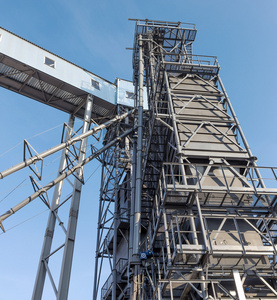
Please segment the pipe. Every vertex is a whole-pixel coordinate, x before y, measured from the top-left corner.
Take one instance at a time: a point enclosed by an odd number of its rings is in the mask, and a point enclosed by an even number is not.
[[[66,142],[62,143],[51,148],[20,163],[2,172],[0,172],[0,179],[2,179],[7,176],[28,166],[52,154],[72,145],[77,142],[98,132],[112,125],[112,124],[125,118],[135,111],[133,110],[120,116],[116,116],[116,117],[108,121],[103,124],[96,127],[74,138],[70,139]]]
[[[139,42],[139,83],[138,87],[139,91],[138,112],[138,127],[137,146],[136,169],[135,195],[134,227],[133,250],[133,258],[137,264],[139,259],[141,228],[141,206],[142,184],[142,157],[143,135],[143,83],[144,73],[143,52],[142,37],[140,34],[138,44]],[[134,283],[134,294],[131,299],[139,298],[140,290],[140,266],[136,264],[135,266]]]
[[[22,208],[35,199],[39,196],[45,193],[54,186],[69,176],[89,162],[98,156],[123,138],[130,134],[134,129],[132,128],[124,133],[120,136],[116,138],[111,142],[106,145],[76,165],[66,172],[65,172],[58,177],[54,180],[49,183],[15,206],[5,213],[0,216],[0,223],[1,223],[10,216]]]

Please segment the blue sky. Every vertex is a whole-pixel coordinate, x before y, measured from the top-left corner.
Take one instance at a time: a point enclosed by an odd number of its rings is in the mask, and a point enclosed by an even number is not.
[[[195,23],[198,30],[194,47],[194,54],[217,55],[221,68],[221,77],[254,155],[258,157],[258,165],[277,166],[277,143],[276,122],[277,104],[276,100],[277,38],[276,0],[176,0],[171,2],[162,0],[116,0],[89,1],[57,0],[39,1],[29,0],[23,1],[15,0],[5,1],[1,0],[0,25],[32,42],[41,46],[111,81],[117,77],[132,80],[131,51],[125,49],[133,44],[134,23],[127,18],[137,18]],[[22,140],[48,130],[53,129],[28,140],[39,152],[59,143],[63,123],[68,121],[68,115],[1,88],[0,97],[2,108],[0,112],[1,120],[0,171],[22,160]],[[0,267],[0,300],[30,300],[48,214],[44,213],[12,229],[5,234],[0,235],[1,248]],[[91,299],[93,278],[96,228],[99,186],[99,168],[84,187],[81,205],[69,299]],[[13,187],[19,184],[31,173],[27,170],[0,182],[0,209],[1,213],[32,193],[31,185],[27,184],[28,179],[21,184],[21,188],[8,195]],[[5,226],[8,229],[45,210],[41,201],[37,200],[28,207],[6,221]],[[55,164],[49,161],[45,172],[45,176],[55,173]],[[87,167],[86,174],[87,178],[97,169],[97,162]],[[44,299],[54,299],[48,287]],[[4,154],[8,150],[17,145],[14,149]]]

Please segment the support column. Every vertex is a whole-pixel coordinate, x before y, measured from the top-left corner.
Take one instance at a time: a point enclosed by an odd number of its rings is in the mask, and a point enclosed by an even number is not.
[[[70,211],[64,250],[62,265],[59,284],[57,300],[66,300],[68,296],[68,293],[70,278],[74,246],[77,226],[77,222],[79,209],[80,200],[82,185],[83,171],[83,167],[77,171],[77,178],[75,178],[74,187]],[[93,103],[93,99],[91,95],[88,95],[86,105],[84,117],[83,129],[83,133],[87,132],[89,129],[91,118],[92,109]],[[79,158],[79,163],[85,159],[87,146],[87,137],[81,142]]]
[[[46,268],[45,263],[48,264],[54,233],[56,221],[57,208],[60,202],[61,193],[62,191],[63,181],[60,181],[55,187],[52,200],[51,206],[51,210],[49,214],[48,221],[45,233],[42,249],[41,255],[36,278],[32,298],[32,300],[37,300],[41,299],[43,291],[45,281],[46,273]],[[74,123],[74,116],[70,114],[70,116],[66,133],[65,141],[69,140],[72,134]],[[61,173],[61,171],[65,169],[66,165],[66,155],[68,151],[65,147],[62,153],[58,173],[58,177]]]
[[[118,194],[119,186],[118,177],[119,179],[118,172],[118,167],[119,153],[120,149],[119,148],[119,144],[117,143],[115,151],[115,184],[114,191],[115,189],[114,198],[114,226],[113,247],[113,264],[112,275],[113,279],[112,292],[112,300],[116,300],[117,279],[117,271],[116,267],[117,259],[117,235],[119,219],[118,202]],[[116,136],[119,136],[119,126],[117,123],[116,132]]]
[[[132,262],[133,252],[133,243],[134,225],[134,221],[135,201],[135,184],[136,176],[135,178],[136,170],[136,158],[137,144],[135,138],[133,141],[133,150],[131,176],[132,176],[131,187],[131,199],[130,218],[130,223],[129,242],[129,270],[131,269],[130,264]],[[130,285],[130,295],[134,295],[134,284],[133,281]],[[134,270],[132,270],[132,275],[130,271],[129,272],[129,282],[131,282],[130,277],[134,275]]]
[[[236,269],[233,270],[233,275],[235,282],[236,287],[238,296],[239,298],[239,300],[246,300],[246,297],[244,292],[243,287],[240,276],[239,271]]]
[[[139,81],[138,90],[139,94],[138,109],[138,127],[137,146],[136,169],[136,176],[135,199],[134,226],[133,251],[133,260],[136,264],[135,269],[134,280],[133,278],[134,286],[134,292],[133,299],[136,299],[136,293],[139,294],[140,274],[139,258],[140,246],[141,222],[141,205],[142,183],[142,157],[143,135],[143,83],[144,73],[143,52],[142,37],[140,34],[139,39]]]
[[[167,220],[167,215],[165,209],[166,208],[161,209],[163,210],[164,225],[165,239],[165,243],[167,251],[167,262],[170,267],[172,264],[172,259],[170,245],[170,240],[168,227]]]

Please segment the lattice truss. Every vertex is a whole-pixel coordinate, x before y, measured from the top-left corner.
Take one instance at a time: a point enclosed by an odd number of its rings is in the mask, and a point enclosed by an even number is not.
[[[131,134],[134,128],[119,125],[131,116],[133,112],[132,109],[126,110],[121,109],[113,118],[103,124],[99,124],[91,118],[93,111],[93,97],[88,94],[86,102],[86,109],[84,117],[83,125],[78,127],[74,126],[75,115],[70,116],[68,124],[64,125],[61,143],[41,153],[37,153],[28,141],[24,141],[24,161],[0,173],[0,179],[6,177],[28,166],[29,166],[34,175],[30,177],[32,185],[34,189],[34,193],[24,200],[0,216],[0,224],[3,231],[5,231],[3,221],[23,208],[37,198],[40,198],[49,210],[49,217],[45,232],[44,240],[34,289],[32,299],[41,299],[45,286],[45,280],[49,281],[53,291],[53,297],[60,299],[66,299],[68,294],[73,253],[78,216],[81,191],[85,181],[83,174],[83,167],[94,159],[98,159],[106,168],[108,181],[103,181],[103,186],[102,190],[106,190],[106,196],[105,201],[111,197],[116,188],[112,186],[113,172],[111,168],[114,164],[113,152],[115,148],[119,148],[118,144],[123,142],[127,136]],[[44,186],[43,169],[43,163],[45,158],[53,155],[62,150],[57,178],[56,178]],[[48,192],[53,188],[52,202],[49,199]],[[126,156],[119,167],[121,168],[128,161]],[[113,136],[105,136],[107,129],[109,133],[113,132]],[[60,264],[60,271],[57,275],[57,264]],[[124,147],[124,153],[127,153],[127,147]],[[114,132],[114,128],[118,128],[118,132]],[[122,155],[118,156],[123,159]]]
[[[55,78],[48,78],[50,76],[31,67],[16,61],[0,53],[0,78],[1,86],[18,93],[24,94],[28,97],[39,101],[45,104],[70,113],[80,118],[83,118],[84,108],[87,98],[87,93],[79,89],[72,87],[69,83],[63,82]],[[95,98],[93,102],[92,117],[100,123],[106,121],[110,118],[112,106],[110,105],[102,106],[98,99]],[[99,121],[101,117],[103,121]]]
[[[81,189],[84,182],[83,167],[96,157],[102,165],[97,238],[94,289],[94,299],[177,299],[277,299],[276,251],[277,231],[276,220],[277,191],[276,187],[277,173],[276,168],[258,167],[249,147],[219,75],[219,66],[216,57],[193,55],[192,46],[196,33],[195,25],[144,20],[137,21],[134,44],[133,68],[136,95],[135,110],[119,105],[111,117],[108,110],[99,112],[97,101],[90,96],[67,94],[64,86],[46,86],[42,78],[32,71],[7,68],[7,62],[0,58],[0,70],[4,78],[16,80],[20,83],[17,89],[37,88],[38,93],[45,93],[45,103],[64,101],[71,105],[72,116],[64,131],[62,143],[42,153],[37,153],[28,142],[24,143],[24,162],[0,173],[1,179],[29,165],[38,179],[31,178],[35,193],[1,216],[0,223],[2,230],[4,220],[38,197],[46,204],[50,212],[34,291],[33,299],[40,299],[43,292],[45,277],[49,277],[56,299],[67,299]],[[40,185],[43,158],[63,150],[58,177],[44,187]],[[55,282],[49,263],[57,252],[63,252],[59,283]],[[83,127],[77,132],[73,130],[74,118],[81,109],[85,110]],[[105,134],[102,148],[91,147],[91,152],[87,154],[89,135],[99,141],[104,130]],[[56,248],[52,245],[56,222],[60,224],[63,237]],[[68,201],[70,213],[67,228],[59,212]],[[148,110],[143,111],[141,102],[143,86],[147,86]],[[72,191],[65,199],[61,197],[62,186],[68,178]],[[52,203],[48,200],[47,191],[55,186]],[[100,116],[102,121],[98,124],[92,119]],[[110,275],[103,280],[102,276],[103,270]]]
[[[123,239],[128,243],[129,237],[125,231],[129,228],[130,214],[130,186],[133,140],[132,142],[132,134],[127,136],[119,143],[111,147],[104,152],[101,159],[102,169],[101,185],[99,206],[98,229],[96,245],[95,284],[94,294],[97,295],[99,292],[99,287],[101,287],[101,298],[106,297],[111,290],[113,282],[113,270],[115,264],[117,270],[123,274],[126,273],[128,263],[127,258],[121,258],[116,261],[116,249],[115,245]],[[108,143],[125,132],[127,127],[129,134],[133,129],[134,118],[126,118],[124,122],[115,125],[109,128],[105,136],[104,144]],[[110,269],[111,275],[106,278],[104,284],[101,282],[102,268],[107,272],[106,268]],[[118,106],[118,114],[120,115],[129,111],[130,108]],[[124,296],[124,292],[118,283],[118,287]],[[102,288],[99,283],[103,284]]]
[[[201,57],[192,54],[192,42],[195,36],[195,28],[182,28],[181,24],[146,21],[137,23],[134,60],[135,74],[139,71],[137,67],[139,40],[143,41],[145,72],[145,83],[148,88],[150,110],[148,122],[152,124],[145,152],[143,190],[143,199],[142,204],[152,208],[146,211],[142,210],[145,231],[142,227],[141,251],[153,250],[154,256],[142,262],[141,275],[141,288],[135,297],[142,296],[147,299],[273,299],[277,296],[276,287],[276,207],[277,191],[272,184],[276,187],[276,168],[258,168],[243,133],[218,73],[220,67],[215,57]],[[269,189],[265,184],[267,180]]]

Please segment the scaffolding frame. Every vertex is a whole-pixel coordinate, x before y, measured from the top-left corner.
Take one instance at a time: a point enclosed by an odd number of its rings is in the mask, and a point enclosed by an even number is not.
[[[120,288],[106,289],[101,299],[120,299],[124,296],[132,299],[262,299],[273,299],[276,295],[276,250],[275,241],[277,237],[276,216],[275,210],[277,197],[276,180],[276,168],[257,167],[256,160],[251,151],[219,75],[219,65],[216,57],[195,55],[192,51],[192,45],[196,35],[196,27],[192,24],[145,20],[136,20],[133,62],[133,77],[136,94],[137,117],[134,121],[135,128],[143,128],[143,133],[136,129],[132,143],[132,170],[129,182],[131,212],[130,216],[129,239],[125,242],[129,249],[128,264],[128,281],[122,282]],[[139,111],[142,101],[140,92],[144,85],[147,90],[149,110],[143,112],[143,117]],[[114,264],[119,262],[122,244],[113,245]],[[109,276],[108,281],[116,281]],[[124,295],[119,289],[127,291]]]

